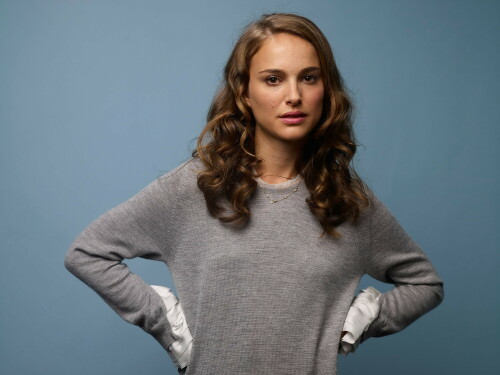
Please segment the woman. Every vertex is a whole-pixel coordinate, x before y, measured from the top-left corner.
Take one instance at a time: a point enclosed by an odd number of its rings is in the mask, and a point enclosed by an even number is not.
[[[383,204],[365,187],[350,165],[356,149],[351,124],[351,104],[334,61],[330,46],[321,31],[308,19],[291,14],[270,14],[249,25],[237,42],[226,66],[223,85],[215,97],[193,158],[150,184],[135,196],[98,218],[76,238],[66,257],[66,267],[91,287],[122,317],[153,335],[187,374],[336,374],[337,351],[348,352],[368,338],[397,332],[440,303],[443,297],[442,282],[423,252],[408,236]],[[167,288],[149,286],[138,276],[131,273],[121,260],[139,257],[164,261],[172,273],[182,306]],[[371,287],[353,300],[358,281],[365,274],[397,286],[382,295]]]

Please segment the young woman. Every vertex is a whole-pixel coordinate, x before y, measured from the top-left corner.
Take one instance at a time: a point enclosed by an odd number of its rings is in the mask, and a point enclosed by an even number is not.
[[[397,332],[440,303],[443,297],[443,284],[423,252],[408,236],[388,210],[361,181],[350,164],[357,147],[352,132],[351,114],[352,107],[326,38],[309,19],[292,14],[270,14],[249,25],[237,42],[225,68],[224,81],[209,110],[208,121],[191,159],[153,182],[132,198],[99,217],[75,239],[66,257],[66,267],[96,291],[122,317],[153,335],[171,356],[177,366],[189,374],[336,374],[337,351],[347,353],[368,338]],[[179,296],[179,301],[167,288],[147,285],[140,277],[130,272],[122,259],[140,257],[163,261],[171,271]],[[365,274],[396,286],[384,295],[370,287],[353,300],[359,280]]]

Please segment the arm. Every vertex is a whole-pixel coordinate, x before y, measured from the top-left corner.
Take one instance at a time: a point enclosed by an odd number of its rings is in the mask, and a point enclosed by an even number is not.
[[[140,257],[149,259],[164,260],[168,254],[164,254],[169,245],[167,240],[169,223],[168,209],[172,205],[167,203],[169,196],[162,182],[157,179],[130,199],[102,215],[77,236],[66,255],[65,262],[66,268],[100,295],[111,308],[127,321],[140,327],[153,336],[167,351],[175,339],[167,319],[167,312],[162,299],[158,293],[130,270],[122,261],[129,258]]]
[[[372,337],[379,337],[398,332],[435,307],[442,301],[444,294],[442,281],[421,249],[404,231],[392,214],[374,195],[370,194],[371,203],[369,215],[370,231],[367,255],[365,259],[365,272],[379,281],[396,284],[392,290],[380,296],[380,310],[378,316],[371,324],[363,336],[362,341]]]

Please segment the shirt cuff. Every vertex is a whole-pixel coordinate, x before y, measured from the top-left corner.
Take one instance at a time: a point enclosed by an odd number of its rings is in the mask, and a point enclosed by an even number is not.
[[[190,358],[193,339],[189,330],[182,307],[177,297],[167,287],[151,285],[151,286],[161,297],[165,305],[167,318],[172,330],[172,334],[176,340],[169,346],[168,354],[176,366],[181,369],[187,366]]]
[[[346,332],[342,338],[339,349],[339,353],[346,355],[356,350],[361,340],[361,336],[368,328],[371,323],[377,318],[380,308],[379,300],[381,293],[376,289],[372,287],[367,288],[362,290],[354,300],[348,312],[342,331]]]

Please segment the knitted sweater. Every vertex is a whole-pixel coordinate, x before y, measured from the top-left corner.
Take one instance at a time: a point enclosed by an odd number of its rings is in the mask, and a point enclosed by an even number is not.
[[[132,273],[122,260],[139,257],[165,262],[171,272],[193,339],[193,346],[186,375],[215,374],[336,374],[337,355],[343,324],[360,279],[365,273],[383,282],[396,284],[394,288],[380,297],[380,313],[365,333],[364,338],[388,335],[399,331],[439,304],[443,297],[443,284],[422,250],[411,240],[385,206],[370,192],[371,205],[362,212],[356,224],[344,223],[338,229],[342,236],[337,239],[322,235],[322,227],[310,211],[305,201],[309,194],[300,178],[281,184],[273,185],[258,181],[264,189],[258,189],[250,203],[251,219],[246,227],[237,229],[210,216],[202,193],[197,186],[197,172],[203,168],[198,159],[191,159],[165,175],[156,179],[132,198],[105,213],[87,227],[73,242],[66,256],[65,265],[70,271],[98,293],[123,319],[147,331],[167,350],[175,339],[166,317],[166,308],[160,296],[136,274]],[[287,194],[298,183],[299,191],[272,205],[269,198],[275,199]]]

